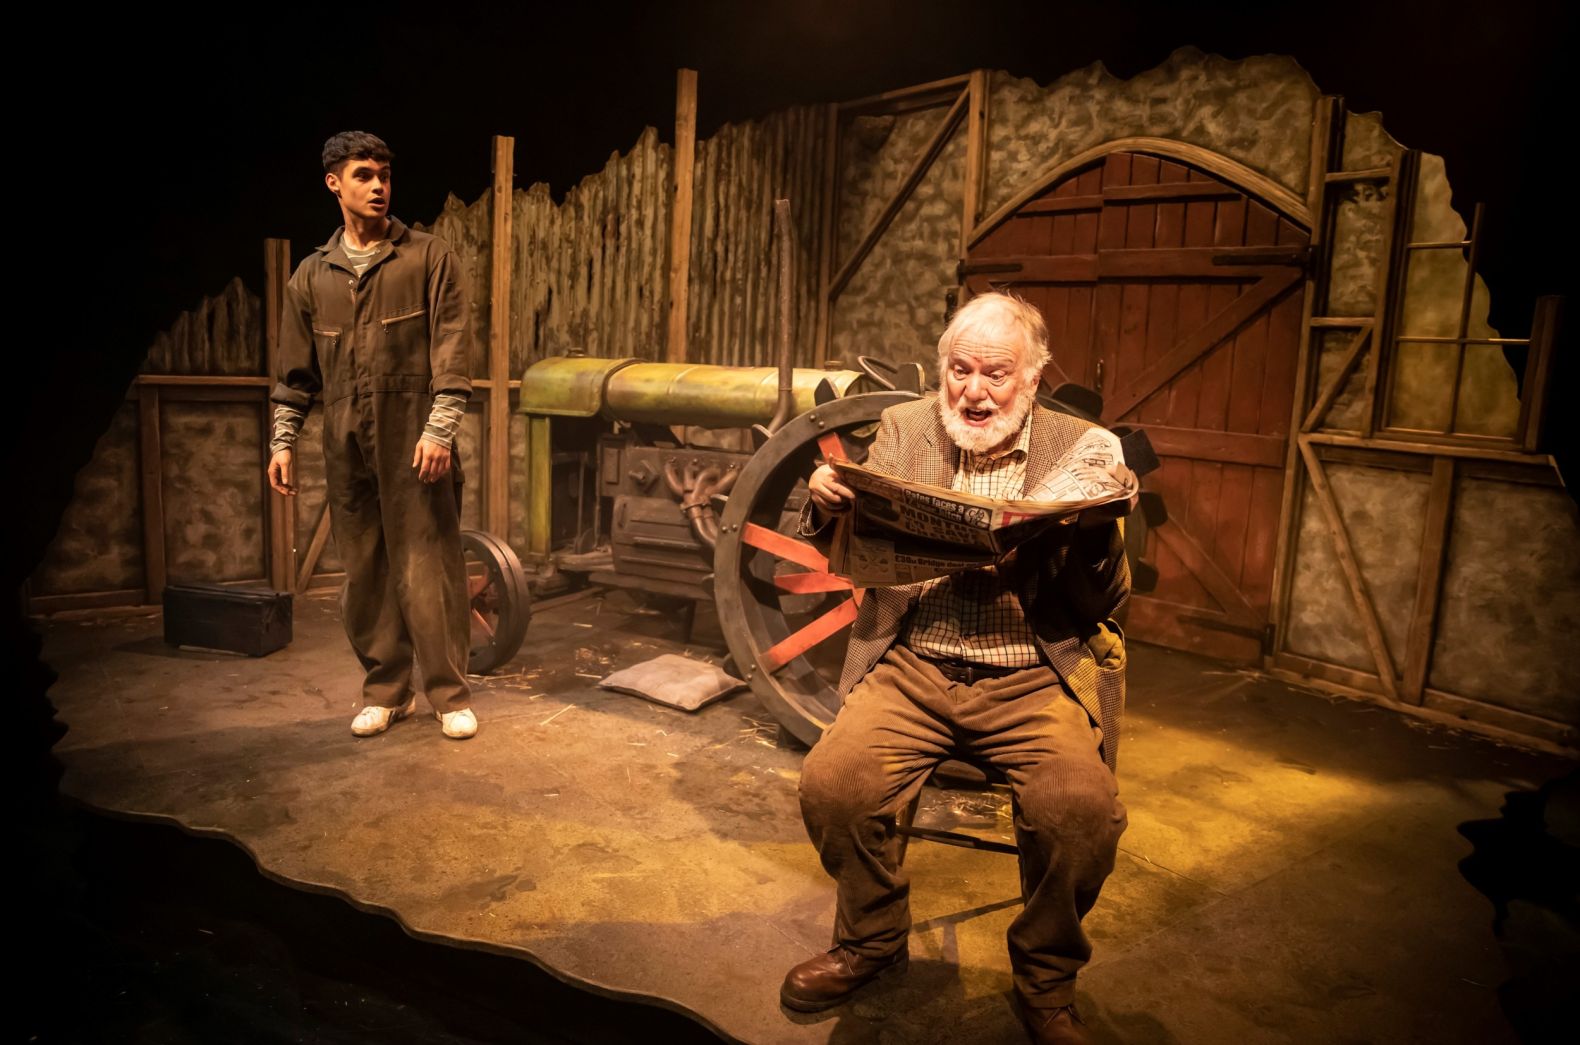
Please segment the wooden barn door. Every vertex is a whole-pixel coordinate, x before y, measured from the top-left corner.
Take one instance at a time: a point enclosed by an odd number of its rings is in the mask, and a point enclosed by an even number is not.
[[[1171,522],[1151,533],[1148,557],[1161,571],[1157,590],[1132,601],[1128,629],[1135,638],[1237,661],[1255,661],[1262,655],[1267,626],[1302,313],[1303,268],[1309,239],[1306,230],[1217,177],[1180,162],[1132,152],[1114,152],[1050,185],[975,244],[961,268],[971,292],[1008,288],[1040,307],[1048,322],[1053,359],[1045,376],[1051,386],[1070,381],[1098,389],[1105,398],[1105,424],[1144,425],[1163,464],[1147,483],[1164,495]]]

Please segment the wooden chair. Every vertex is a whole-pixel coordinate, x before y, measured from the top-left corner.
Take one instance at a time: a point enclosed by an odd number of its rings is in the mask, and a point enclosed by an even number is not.
[[[1015,855],[1020,855],[1016,845],[968,834],[915,825],[914,821],[921,801],[921,791],[917,795],[897,819],[897,833],[901,836],[899,862],[903,865],[911,838],[961,847]],[[928,782],[941,788],[968,786],[1011,794],[1012,818],[1018,818],[1018,805],[1003,773],[987,763],[970,760],[958,760],[941,763],[931,774]]]

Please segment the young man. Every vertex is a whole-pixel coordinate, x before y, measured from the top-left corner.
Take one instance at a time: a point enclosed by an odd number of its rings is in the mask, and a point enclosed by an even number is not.
[[[463,331],[465,312],[458,264],[445,242],[406,227],[390,214],[392,153],[382,140],[364,132],[345,132],[328,139],[323,150],[324,181],[339,206],[344,225],[298,266],[286,290],[268,480],[282,494],[296,494],[294,443],[315,397],[323,398],[326,490],[335,544],[347,574],[340,604],[347,635],[365,671],[362,708],[351,724],[356,736],[376,735],[415,711],[413,660],[422,667],[421,687],[448,737],[466,739],[478,729],[465,677],[469,639],[469,607],[459,533],[460,463],[453,444],[471,389]]]
[[[1118,508],[1084,513],[1078,525],[1026,543],[1000,565],[925,582],[868,591],[853,625],[840,688],[845,697],[838,717],[805,759],[800,787],[803,817],[824,867],[837,883],[835,947],[790,969],[780,995],[787,1008],[811,1012],[838,1005],[879,974],[905,967],[909,926],[907,873],[899,864],[895,821],[939,762],[958,749],[1005,772],[1014,793],[1025,907],[1008,931],[1017,1007],[1036,1042],[1081,1042],[1089,1040],[1073,1006],[1075,975],[1091,954],[1081,923],[1111,870],[1126,817],[1113,772],[1124,693],[1124,647],[1115,617],[1130,592]],[[998,498],[1014,498],[1033,488],[1091,425],[1035,405],[1035,393],[1048,356],[1044,321],[1034,308],[1012,296],[985,293],[960,310],[939,341],[939,395],[885,410],[866,464],[900,477]],[[826,464],[813,473],[802,533],[813,535],[813,508],[821,520],[849,506],[852,495]]]

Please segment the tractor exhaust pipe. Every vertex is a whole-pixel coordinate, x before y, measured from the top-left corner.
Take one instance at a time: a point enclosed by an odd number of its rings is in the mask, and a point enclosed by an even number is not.
[[[791,353],[791,322],[793,239],[789,199],[776,199],[774,205],[774,222],[779,254],[778,290],[779,320],[779,372],[778,399],[775,413],[766,428],[770,433],[778,431],[792,416],[794,411],[793,379]]]

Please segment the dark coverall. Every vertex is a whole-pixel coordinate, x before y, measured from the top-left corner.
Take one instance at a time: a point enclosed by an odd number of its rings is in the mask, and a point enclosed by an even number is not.
[[[341,229],[299,265],[287,286],[280,340],[279,369],[271,400],[308,411],[316,395],[323,399],[327,496],[336,548],[347,572],[341,607],[347,635],[366,672],[363,691],[365,703],[399,708],[411,697],[414,653],[422,672],[421,685],[435,712],[446,713],[469,706],[467,678],[470,610],[459,533],[460,461],[453,449],[451,475],[432,484],[421,481],[411,462],[437,393],[471,394],[463,329],[465,310],[458,263],[445,242],[392,219],[388,238],[359,279],[341,247]]]

